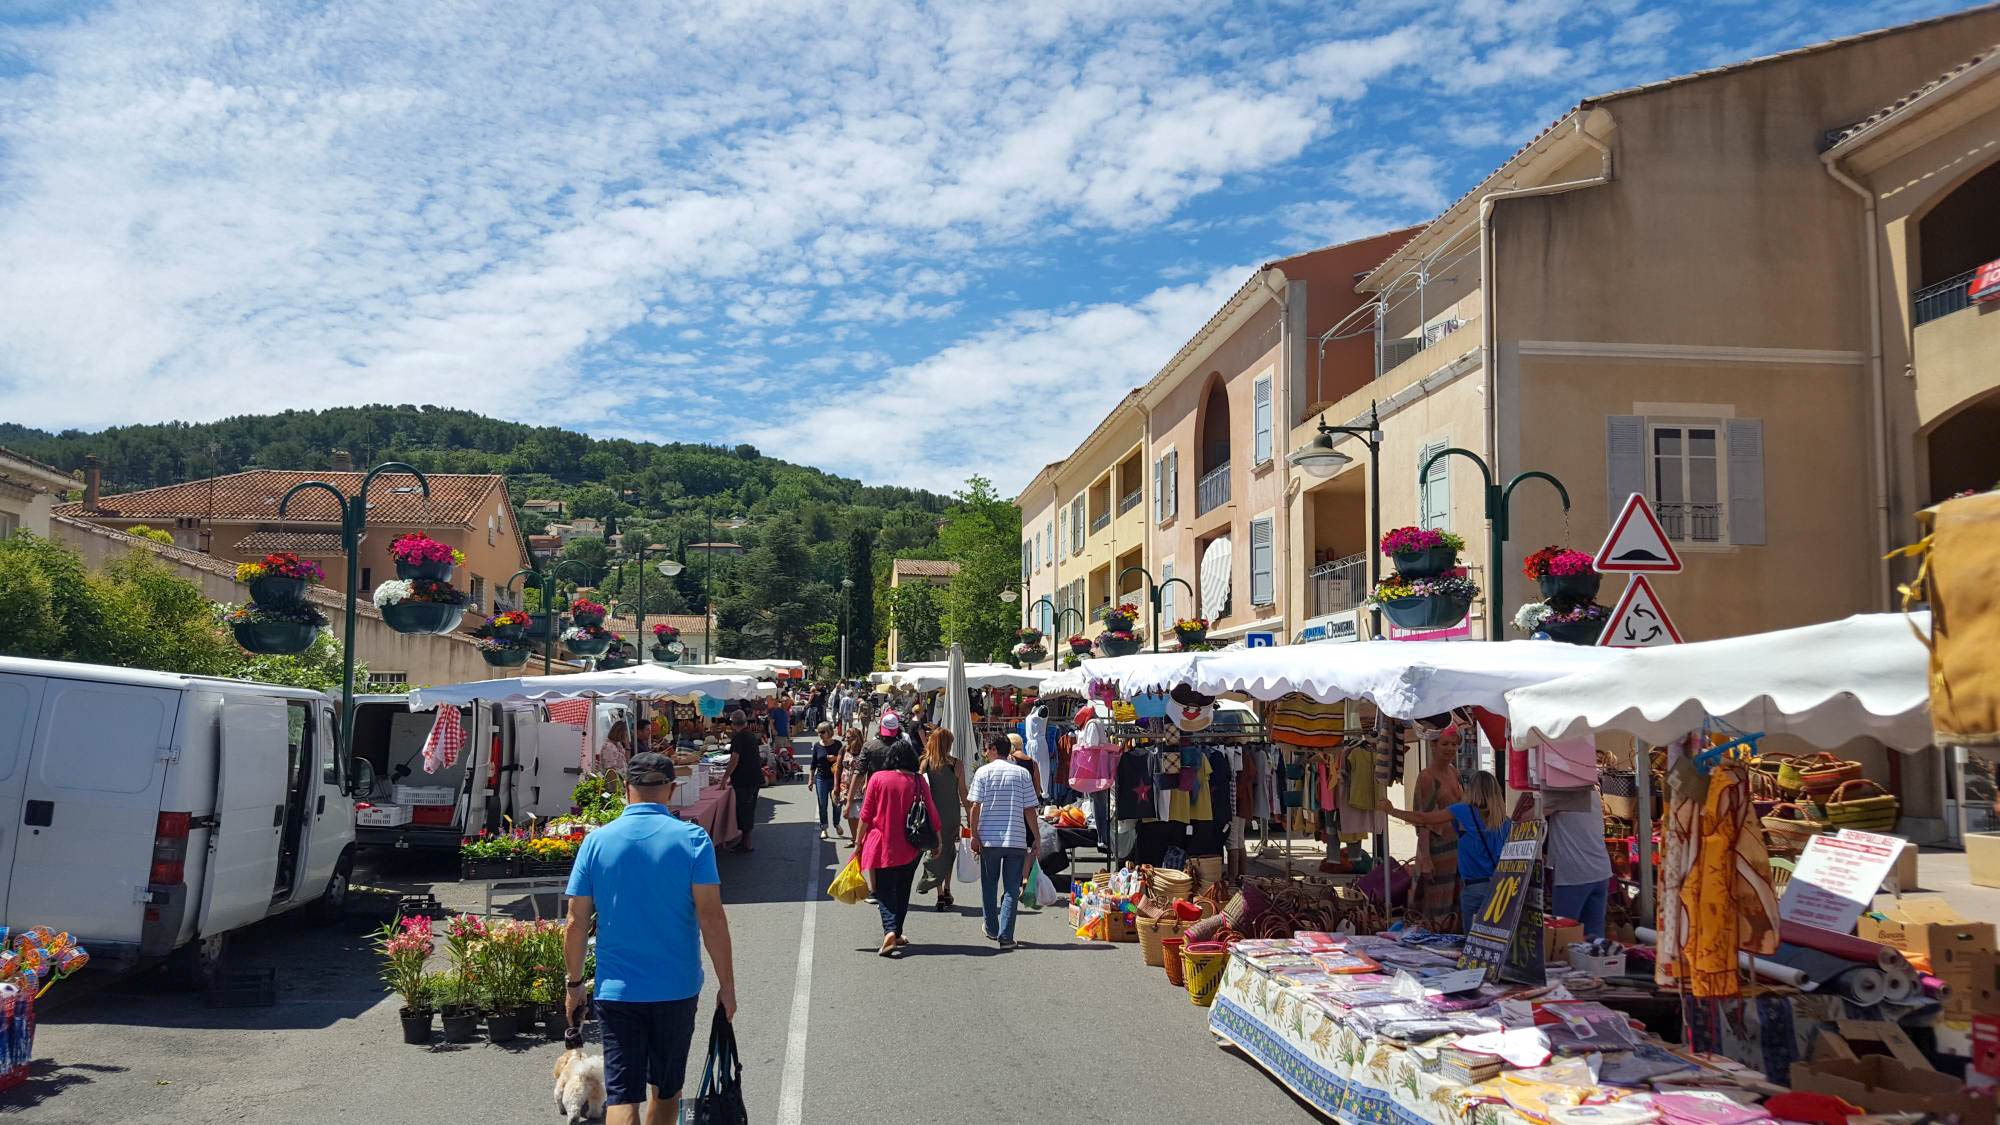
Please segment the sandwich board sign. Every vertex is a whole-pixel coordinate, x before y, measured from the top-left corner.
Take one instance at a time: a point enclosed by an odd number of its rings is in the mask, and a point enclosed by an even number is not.
[[[1543,822],[1531,820],[1514,824],[1496,862],[1487,903],[1477,917],[1466,921],[1466,938],[1456,966],[1460,969],[1481,969],[1488,977],[1534,985],[1545,983],[1543,907],[1541,901],[1541,858],[1544,839]]]
[[[1609,616],[1608,623],[1596,643],[1600,647],[1640,648],[1683,643],[1682,638],[1644,575],[1635,573]]]
[[[1594,569],[1601,573],[1625,572],[1644,573],[1679,573],[1684,566],[1643,494],[1633,492],[1612,524],[1610,532],[1593,561]]]

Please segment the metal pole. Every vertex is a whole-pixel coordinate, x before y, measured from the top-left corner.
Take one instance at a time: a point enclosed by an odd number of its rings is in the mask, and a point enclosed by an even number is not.
[[[635,627],[635,649],[643,648],[644,622],[646,614],[644,592],[647,546],[642,545],[639,550],[638,563],[638,597]]]
[[[1649,747],[1642,741],[1634,740],[1633,766],[1636,782],[1635,807],[1637,858],[1640,913],[1647,926],[1654,926],[1652,854],[1653,812],[1651,805],[1651,776]]]
[[[1373,404],[1371,406],[1371,430],[1366,444],[1369,450],[1370,526],[1368,548],[1369,556],[1369,573],[1371,593],[1380,584],[1381,552],[1379,542],[1381,535],[1381,505],[1379,424]],[[1382,636],[1381,612],[1378,606],[1371,611],[1371,625],[1370,640]]]
[[[704,624],[704,663],[713,663],[715,658],[713,647],[713,613],[709,590],[710,571],[713,565],[714,537],[714,519],[712,507],[705,507],[708,520],[708,534],[704,552],[703,584]]]
[[[554,605],[554,574],[552,569],[539,577],[540,601],[544,617],[544,648],[543,659],[545,675],[552,675],[552,653],[556,638],[557,612]]]

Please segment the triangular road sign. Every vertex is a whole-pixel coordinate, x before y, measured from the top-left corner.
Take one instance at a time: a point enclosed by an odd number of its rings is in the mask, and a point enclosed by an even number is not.
[[[1611,614],[1606,627],[1596,643],[1601,647],[1651,647],[1683,643],[1682,638],[1659,602],[1647,579],[1642,575],[1633,575]]]
[[[1642,493],[1634,493],[1629,497],[1594,560],[1594,568],[1601,573],[1622,572],[1677,573],[1683,569],[1682,562]]]

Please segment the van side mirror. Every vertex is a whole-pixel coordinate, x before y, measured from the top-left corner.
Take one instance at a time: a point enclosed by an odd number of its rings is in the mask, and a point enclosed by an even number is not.
[[[359,799],[372,793],[376,780],[374,767],[368,759],[356,756],[349,760],[349,770],[348,795]]]

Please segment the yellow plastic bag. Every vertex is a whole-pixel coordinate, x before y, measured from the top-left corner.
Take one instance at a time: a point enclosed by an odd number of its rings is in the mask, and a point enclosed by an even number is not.
[[[851,905],[863,901],[870,892],[857,857],[850,859],[833,880],[828,889],[829,895],[841,903]]]

